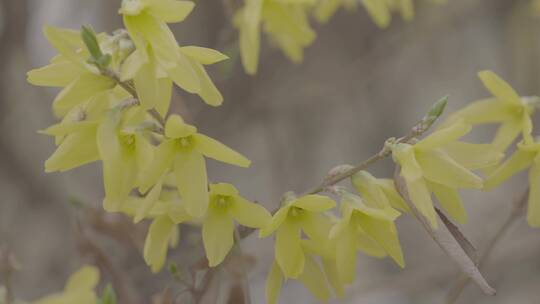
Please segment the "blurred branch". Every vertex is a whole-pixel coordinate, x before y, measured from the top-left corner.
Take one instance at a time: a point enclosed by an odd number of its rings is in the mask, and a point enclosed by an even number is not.
[[[478,262],[478,268],[482,270],[487,262],[490,258],[494,250],[501,240],[512,226],[520,219],[524,212],[529,190],[527,188],[522,195],[519,196],[519,199],[514,201],[512,208],[506,219],[501,225],[492,239],[490,240]],[[461,274],[456,281],[456,282],[450,291],[447,296],[447,304],[453,304],[458,300],[462,292],[469,282],[469,278]]]
[[[20,268],[15,256],[11,250],[6,246],[0,247],[0,273],[3,278],[3,282],[6,292],[4,300],[5,304],[12,304],[15,299],[12,286],[12,276],[15,271]]]

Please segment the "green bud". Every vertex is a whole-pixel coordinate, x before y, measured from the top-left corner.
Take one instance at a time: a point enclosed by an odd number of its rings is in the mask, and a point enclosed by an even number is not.
[[[90,54],[93,61],[98,62],[103,56],[103,54],[101,50],[95,33],[91,27],[83,26],[82,25],[81,35],[82,39],[86,46]]]
[[[101,301],[102,304],[117,304],[117,300],[116,295],[114,289],[110,283],[106,285],[106,286],[104,289]]]
[[[442,114],[443,113],[448,101],[449,96],[448,95],[443,97],[433,104],[433,105],[430,110],[424,118],[423,121],[428,127],[432,125]]]

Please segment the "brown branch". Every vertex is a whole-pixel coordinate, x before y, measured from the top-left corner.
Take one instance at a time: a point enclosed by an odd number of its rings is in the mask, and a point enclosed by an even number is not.
[[[490,240],[478,262],[478,268],[482,270],[487,262],[490,258],[494,250],[511,227],[520,219],[523,214],[525,205],[528,197],[528,187],[520,197],[519,195],[519,199],[514,201],[511,211],[505,220],[501,225],[492,239]],[[469,278],[461,274],[457,279],[456,282],[448,294],[446,302],[448,304],[456,303],[465,287],[469,284]]]
[[[11,304],[14,302],[15,298],[13,291],[12,284],[12,277],[14,272],[19,268],[19,264],[16,259],[12,251],[7,246],[3,246],[0,250],[0,273],[3,278],[3,282],[6,292],[4,300],[3,298],[5,304]]]

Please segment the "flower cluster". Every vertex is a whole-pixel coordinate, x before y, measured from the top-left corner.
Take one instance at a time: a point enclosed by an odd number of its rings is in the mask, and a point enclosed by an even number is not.
[[[316,39],[316,34],[310,24],[309,19],[312,15],[319,23],[326,23],[337,11],[341,7],[351,10],[357,9],[359,1],[363,5],[376,25],[382,28],[389,27],[393,12],[399,12],[405,21],[411,21],[414,16],[414,7],[413,0],[364,0],[360,1],[354,0],[244,0],[244,4],[235,14],[233,23],[239,32],[239,43],[241,58],[245,71],[249,74],[256,74],[258,65],[261,41],[261,30],[267,34],[270,41],[280,48],[288,59],[295,63],[302,62],[304,48],[308,47]],[[437,3],[445,3],[447,0],[431,0]]]
[[[235,244],[239,225],[258,230],[260,238],[274,236],[274,260],[268,275],[266,290],[268,303],[277,303],[282,285],[288,279],[300,280],[320,301],[343,295],[345,287],[355,280],[358,253],[379,258],[388,257],[401,267],[406,266],[395,222],[403,214],[418,211],[435,230],[439,224],[432,193],[443,210],[459,223],[467,221],[467,214],[459,193],[459,189],[491,189],[515,173],[530,167],[529,224],[540,227],[540,140],[533,139],[531,116],[540,102],[538,97],[521,97],[504,81],[491,71],[479,72],[480,79],[494,97],[474,102],[456,112],[433,133],[423,138],[419,138],[441,114],[445,103],[437,105],[417,127],[423,129],[412,136],[388,140],[379,157],[392,156],[406,189],[407,197],[397,189],[392,179],[377,178],[362,168],[355,168],[333,182],[326,180],[322,187],[302,195],[288,194],[273,215],[260,205],[247,199],[230,183],[209,183],[206,168],[207,158],[241,167],[251,166],[247,158],[216,140],[201,133],[179,115],[169,113],[173,85],[200,96],[208,105],[219,106],[224,100],[203,67],[224,60],[226,56],[215,50],[192,46],[180,47],[167,24],[184,20],[194,8],[193,2],[176,0],[124,0],[119,13],[123,15],[126,30],[96,34],[89,27],[79,31],[47,27],[44,34],[59,53],[48,65],[28,72],[28,81],[36,85],[62,88],[51,106],[61,121],[41,132],[54,137],[57,149],[45,163],[46,172],[64,171],[98,161],[102,164],[104,191],[103,208],[109,212],[122,212],[136,222],[151,220],[143,251],[144,259],[154,273],[160,271],[166,263],[168,250],[178,245],[180,223],[201,227],[202,241],[209,267],[216,267],[224,261]],[[294,60],[301,59],[303,48],[315,38],[307,19],[313,1],[249,0],[234,21],[240,29],[243,60],[248,71],[256,72],[260,25]],[[86,266],[70,279],[63,293],[47,297],[36,303],[96,303],[97,297],[93,290],[100,278],[97,270]],[[398,9],[407,17],[412,11],[411,1],[386,0],[377,2],[365,0],[364,4],[384,26],[384,15]],[[493,141],[484,145],[461,140],[476,124],[500,124]],[[316,15],[323,21],[338,7],[353,2],[343,1],[317,1]],[[522,138],[515,153],[500,165],[505,152],[518,137]],[[351,189],[331,186],[344,179],[351,181]],[[483,180],[475,169],[488,176]]]

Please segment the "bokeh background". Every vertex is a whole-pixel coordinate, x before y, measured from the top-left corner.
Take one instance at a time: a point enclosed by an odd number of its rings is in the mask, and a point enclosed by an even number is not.
[[[212,68],[211,73],[225,97],[224,106],[217,108],[205,107],[199,99],[177,89],[172,111],[182,113],[205,133],[241,151],[253,161],[253,166],[246,170],[211,162],[208,173],[212,180],[234,183],[245,196],[273,210],[284,192],[291,190],[300,192],[318,183],[328,170],[339,164],[359,162],[379,150],[386,138],[403,134],[422,116],[432,103],[444,95],[450,94],[449,110],[454,110],[474,100],[488,96],[475,74],[481,69],[492,69],[510,82],[523,95],[540,95],[540,18],[531,13],[529,0],[450,0],[442,6],[419,0],[415,20],[408,24],[395,17],[390,28],[383,30],[376,27],[362,8],[352,12],[341,11],[326,25],[315,25],[319,38],[306,50],[303,64],[294,65],[268,43],[264,43],[258,75],[250,77],[244,73],[239,62],[236,33],[231,25],[229,7],[219,0],[198,0],[193,14],[184,22],[173,27],[180,44],[211,47],[227,53],[232,59]],[[44,24],[75,28],[91,23],[96,30],[111,32],[121,26],[121,18],[116,14],[121,0],[1,0],[0,5],[0,247],[13,253],[20,267],[12,276],[13,290],[17,297],[29,301],[62,288],[67,277],[83,263],[106,263],[114,273],[104,273],[105,280],[121,280],[130,303],[170,303],[150,298],[168,287],[176,295],[181,288],[166,270],[153,277],[141,258],[140,250],[146,228],[145,224],[133,226],[120,216],[102,214],[99,208],[103,194],[99,164],[91,165],[61,174],[44,174],[43,163],[54,150],[53,140],[36,132],[56,122],[49,108],[56,91],[33,87],[26,83],[26,70],[46,64],[54,52],[41,33]],[[397,223],[407,265],[403,271],[391,261],[359,256],[357,282],[349,288],[345,297],[332,303],[397,304],[443,303],[446,294],[456,280],[457,270],[413,218],[401,217]],[[530,229],[522,218],[505,235],[486,267],[485,275],[498,292],[497,297],[486,297],[474,286],[469,286],[458,303],[538,303],[540,296],[540,230]],[[243,255],[230,261],[217,275],[204,299],[204,303],[243,303],[237,295],[239,278],[246,273],[253,303],[264,303],[264,281],[273,255],[270,240],[259,240],[252,236],[242,243]],[[483,249],[510,212],[512,202],[526,187],[526,177],[523,173],[493,192],[468,191],[463,194],[470,219],[462,228],[479,250]],[[168,256],[181,268],[200,259],[200,239],[195,229],[183,226],[181,247]],[[282,303],[318,303],[299,283],[290,282],[283,287]],[[392,175],[392,163],[388,160],[377,164],[371,171],[380,178]],[[471,136],[478,141],[488,141],[493,130],[484,127]]]

